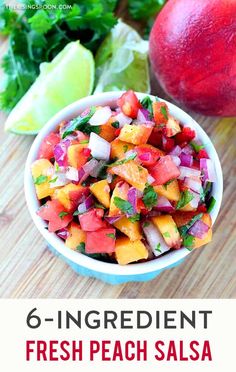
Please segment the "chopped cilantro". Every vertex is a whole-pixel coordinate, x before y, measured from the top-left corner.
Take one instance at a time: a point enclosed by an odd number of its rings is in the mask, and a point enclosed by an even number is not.
[[[73,213],[73,216],[77,216],[81,214],[83,214],[77,210]]]
[[[82,253],[86,252],[85,251],[85,243],[84,242],[80,242],[78,246],[77,245],[76,250]]]
[[[56,161],[54,164],[56,172],[59,172],[60,171],[60,167]]]
[[[101,209],[105,209],[105,207],[100,203],[95,202],[95,207]]]
[[[52,179],[48,182],[51,183],[55,183],[57,181],[58,177],[56,177]]]
[[[151,119],[153,116],[153,110],[152,103],[153,103],[150,97],[148,96],[147,96],[142,100],[140,101],[142,102],[140,102],[143,107],[149,111],[149,115]]]
[[[167,231],[168,232],[164,232],[163,235],[164,237],[169,238],[171,237],[170,233]]]
[[[182,208],[190,202],[194,197],[192,193],[188,190],[184,190],[186,191],[181,192],[181,197],[177,204],[176,209],[180,209]]]
[[[174,180],[175,179],[172,179],[168,181],[164,184],[163,183],[163,187],[167,190],[167,186],[171,184]]]
[[[64,219],[62,218],[70,213],[63,211],[61,212],[60,212],[58,216],[62,219]]]
[[[130,160],[134,160],[136,158],[137,154],[135,153],[132,154],[128,157],[124,159],[116,161],[108,165],[107,166],[107,167],[111,167],[119,165],[122,165],[130,161]]]
[[[113,127],[117,129],[119,128],[119,123],[120,122],[116,121],[111,124],[112,126]]]
[[[165,119],[168,120],[168,116],[167,111],[165,106],[161,106],[160,110]]]
[[[188,222],[189,223],[185,225],[180,227],[179,230],[180,234],[184,239],[184,237],[188,235],[187,234],[188,230],[192,227],[194,223],[202,218],[203,214],[204,213],[201,213],[196,215]]]
[[[155,249],[156,251],[161,252],[162,252],[161,249],[161,245],[162,244],[158,243]]]
[[[153,187],[154,186],[148,185],[147,184],[144,190],[143,198],[142,199],[146,207],[150,209],[155,206],[157,205],[158,196]]]
[[[207,210],[209,214],[211,211],[212,211],[216,203],[216,200],[212,195],[209,201],[209,205]]]
[[[79,130],[83,132],[88,134],[92,132],[99,133],[100,131],[100,127],[98,126],[92,126],[88,125],[88,123],[91,117],[92,117],[96,110],[96,107],[94,106],[93,105],[90,109],[89,113],[85,116],[79,116],[76,118],[70,121],[70,124],[65,131],[62,136],[62,140],[63,139],[67,136],[72,133],[76,130]]]
[[[191,248],[193,245],[195,240],[194,236],[188,235],[187,234],[184,238],[183,242],[183,246],[188,249],[191,250],[192,250]]]
[[[34,178],[34,184],[39,185],[43,184],[43,183],[47,182],[48,178],[48,177],[44,175],[42,175],[38,176],[35,180]]]
[[[116,197],[114,197],[114,202],[115,206],[121,210],[122,212],[130,215],[134,214],[133,206],[127,201],[119,197],[114,196]]]
[[[129,219],[129,221],[131,221],[133,223],[140,220],[140,213],[137,213],[135,214],[127,219]]]
[[[123,145],[123,150],[125,154],[128,150],[128,145]]]
[[[110,238],[115,239],[115,234],[113,233],[109,233],[105,235]]]
[[[200,145],[197,143],[193,141],[192,142],[191,140],[190,145],[193,149],[194,151],[198,153],[201,149],[205,148],[205,145]]]
[[[148,227],[150,224],[150,222],[146,221],[143,223],[143,227]]]
[[[85,144],[89,143],[89,140],[87,139],[83,140],[82,141],[81,139],[80,144]]]

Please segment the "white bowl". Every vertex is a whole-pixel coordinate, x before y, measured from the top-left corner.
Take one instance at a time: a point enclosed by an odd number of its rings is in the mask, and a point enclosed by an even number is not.
[[[50,120],[42,129],[35,139],[29,152],[28,157],[26,162],[24,184],[25,184],[25,195],[28,207],[32,218],[36,226],[47,242],[50,247],[59,254],[80,273],[96,277],[111,283],[118,283],[130,281],[138,281],[151,279],[168,267],[174,266],[188,255],[190,251],[184,248],[172,251],[162,257],[146,262],[123,266],[116,264],[108,263],[96,260],[74,251],[66,247],[64,243],[55,233],[51,233],[45,228],[47,225],[36,213],[40,205],[37,199],[34,185],[31,174],[31,164],[36,160],[40,145],[44,137],[54,130],[61,121],[71,119],[78,115],[88,107],[94,105],[106,105],[115,106],[117,100],[123,92],[106,92],[81,99],[63,109]],[[197,122],[181,109],[171,103],[165,101],[168,105],[170,113],[184,125],[190,127],[196,131],[197,137],[206,147],[207,152],[214,163],[217,177],[217,181],[213,184],[212,195],[216,200],[216,204],[213,210],[210,214],[214,223],[219,212],[222,199],[223,187],[223,179],[221,165],[216,151],[209,137]],[[148,94],[137,93],[138,99],[143,99]],[[153,100],[155,96],[150,96]]]

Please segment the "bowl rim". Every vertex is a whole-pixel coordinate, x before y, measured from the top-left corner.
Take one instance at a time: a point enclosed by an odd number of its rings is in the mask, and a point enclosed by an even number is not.
[[[24,186],[26,202],[31,216],[36,226],[47,242],[52,246],[61,254],[74,263],[96,272],[104,273],[112,275],[133,275],[149,273],[163,269],[177,262],[192,252],[185,248],[170,252],[156,259],[150,261],[123,266],[118,264],[103,262],[89,257],[81,253],[72,250],[65,246],[64,242],[54,233],[49,232],[46,228],[47,223],[40,218],[36,213],[39,207],[39,202],[37,198],[31,174],[31,164],[36,160],[40,144],[45,136],[54,130],[61,121],[71,119],[83,111],[88,107],[94,105],[105,105],[114,106],[116,101],[125,91],[115,91],[102,93],[85,97],[65,107],[50,119],[40,131],[33,142],[28,155],[25,166],[24,179]],[[196,138],[201,140],[205,145],[210,157],[214,162],[217,177],[217,181],[213,184],[212,195],[216,198],[216,203],[212,212],[210,212],[213,225],[218,215],[222,201],[223,189],[223,179],[222,170],[218,155],[212,142],[201,126],[187,113],[172,103],[158,97],[162,101],[167,103],[170,113],[182,123],[185,127],[187,125],[196,131]],[[135,92],[139,99],[149,96],[153,100],[155,100],[155,96],[143,93]]]

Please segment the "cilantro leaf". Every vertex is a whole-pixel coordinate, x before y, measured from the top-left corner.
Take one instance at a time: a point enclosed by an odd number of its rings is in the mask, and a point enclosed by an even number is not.
[[[55,183],[57,181],[58,177],[56,177],[52,179],[48,182],[51,183]]]
[[[181,197],[176,206],[176,209],[180,209],[182,208],[190,202],[194,197],[193,194],[188,190],[184,190],[186,191],[181,192]]]
[[[42,175],[38,176],[35,180],[34,178],[34,184],[39,185],[43,184],[43,183],[47,182],[48,178],[48,177],[44,175]]]
[[[140,213],[137,213],[132,216],[127,219],[133,223],[135,223],[135,222],[140,220]]]
[[[143,227],[148,227],[150,224],[150,222],[146,221],[143,223]]]
[[[165,106],[161,106],[160,110],[165,119],[168,120],[168,116],[167,111]]]
[[[116,238],[114,233],[109,233],[107,234],[106,235],[106,236],[112,239],[115,239]]]
[[[194,151],[198,153],[200,150],[205,148],[205,145],[200,145],[197,143],[193,141],[192,142],[191,140],[190,145],[193,149]]]
[[[147,184],[144,190],[143,197],[142,199],[146,207],[150,209],[155,206],[157,205],[158,196],[153,187],[154,186],[148,185]]]
[[[43,34],[47,33],[53,26],[53,20],[45,10],[41,9],[40,8],[31,18],[30,17],[28,21],[31,26],[31,29],[38,33]]]
[[[61,212],[60,212],[58,216],[62,219],[65,218],[63,217],[67,215],[70,213],[63,211]]]
[[[137,156],[137,155],[138,154],[134,153],[132,154],[128,157],[121,160],[116,161],[106,166],[108,167],[112,167],[125,164],[126,163],[130,161],[130,160],[134,160]]]
[[[152,105],[153,103],[150,97],[148,96],[145,97],[145,98],[140,101],[142,102],[140,102],[143,107],[148,110],[150,114],[149,113],[150,119],[153,117],[153,107]]]
[[[128,145],[123,145],[123,150],[125,154],[128,150]]]
[[[164,237],[169,238],[171,237],[170,233],[167,231],[168,232],[164,232],[163,235]]]
[[[130,215],[134,214],[133,206],[127,201],[119,197],[114,196],[114,203],[116,207],[120,209],[123,213]]]
[[[195,215],[186,225],[179,227],[179,231],[181,236],[184,237],[187,235],[187,231],[193,226],[195,222],[201,219],[203,215],[202,213]]]
[[[85,243],[84,242],[80,242],[78,246],[77,245],[76,250],[80,252],[80,253],[84,253],[85,251]]]
[[[87,125],[90,119],[93,115],[94,114],[96,109],[95,106],[92,106],[88,114],[84,116],[81,116],[81,115],[71,121],[69,125],[66,129],[62,136],[62,140],[63,139],[72,133],[76,130],[79,130],[83,132],[87,133],[89,126],[90,125]],[[91,132],[92,130],[92,129],[96,128],[96,126],[92,127],[91,125]]]
[[[116,121],[111,124],[112,126],[113,127],[117,129],[119,128],[119,123],[120,122]]]
[[[209,201],[209,205],[207,210],[209,214],[214,208],[216,203],[216,200],[212,195]]]
[[[162,244],[158,243],[155,249],[156,251],[161,252],[162,252],[161,249],[161,245]]]
[[[136,20],[145,20],[151,17],[156,15],[156,14],[162,7],[165,4],[166,0],[144,0],[146,1],[140,0],[129,0],[128,3],[128,7],[130,15]]]
[[[174,180],[175,179],[172,179],[168,181],[164,184],[163,183],[163,187],[167,190],[167,186],[171,184]]]
[[[192,250],[191,248],[193,245],[195,240],[194,236],[188,235],[187,234],[184,238],[183,242],[183,246],[188,249],[191,250]]]

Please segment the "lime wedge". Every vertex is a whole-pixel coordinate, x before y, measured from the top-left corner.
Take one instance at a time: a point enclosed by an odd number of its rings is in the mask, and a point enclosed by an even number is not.
[[[148,42],[142,39],[138,33],[131,27],[119,20],[118,24],[113,29],[103,42],[99,48],[95,59],[96,69],[96,81],[94,93],[109,91],[133,89],[133,90],[146,93],[150,93],[150,84],[148,60]]]
[[[69,104],[92,93],[94,81],[94,61],[92,53],[81,45],[79,41],[69,43],[50,63],[42,63],[40,66],[40,74],[34,83],[10,113],[5,124],[5,130],[19,134],[36,134],[53,115]]]

